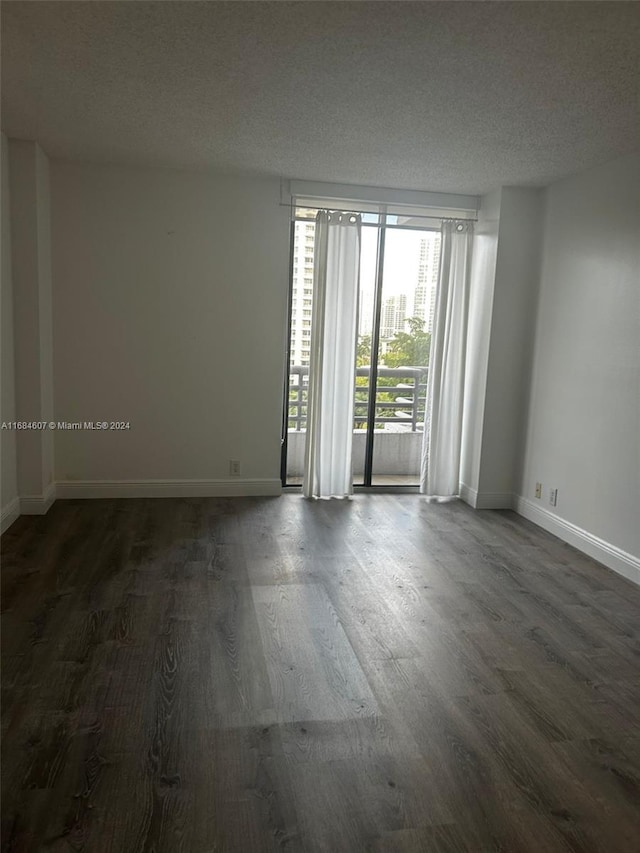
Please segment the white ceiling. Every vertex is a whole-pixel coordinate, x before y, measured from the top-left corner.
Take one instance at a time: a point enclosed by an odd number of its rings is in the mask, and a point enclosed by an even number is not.
[[[194,168],[215,168],[317,180],[478,194],[503,184],[541,185],[637,149],[640,137],[638,91],[640,4],[632,2],[293,2],[3,2],[2,7],[2,128],[9,136],[39,140],[51,157]]]

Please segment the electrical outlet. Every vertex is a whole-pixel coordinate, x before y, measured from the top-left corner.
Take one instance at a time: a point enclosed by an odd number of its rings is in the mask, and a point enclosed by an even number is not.
[[[240,476],[241,472],[240,460],[234,459],[229,459],[229,472],[231,476]]]
[[[550,505],[555,507],[557,504],[557,497],[558,491],[556,487],[555,489],[550,489],[549,500]]]
[[[540,499],[542,498],[542,484],[538,482],[537,481],[535,488],[535,498]]]

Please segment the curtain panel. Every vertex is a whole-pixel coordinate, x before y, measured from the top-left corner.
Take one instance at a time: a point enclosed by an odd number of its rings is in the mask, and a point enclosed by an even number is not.
[[[314,269],[313,315],[311,335],[306,443],[303,488],[303,496],[318,498],[345,497],[353,493],[352,448],[359,279],[361,220],[359,215],[320,211],[316,218]]]
[[[425,426],[422,457],[420,491],[433,501],[451,500],[459,495],[463,407],[473,224],[467,221],[455,220],[443,222],[441,232],[441,256],[428,377]]]

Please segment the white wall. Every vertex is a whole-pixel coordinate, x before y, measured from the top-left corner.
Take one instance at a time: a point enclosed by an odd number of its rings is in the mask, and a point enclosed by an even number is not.
[[[55,163],[52,170],[52,211],[54,262],[54,350],[56,419],[68,421],[129,421],[132,429],[120,432],[56,432],[56,478],[64,483],[58,494],[104,494],[90,486],[97,481],[156,481],[229,480],[229,459],[241,460],[241,478],[248,492],[279,488],[280,442],[285,349],[289,243],[289,210],[279,204],[279,181],[173,171]],[[145,493],[140,485],[122,493]]]
[[[488,337],[489,348],[478,487],[479,506],[510,507],[519,487],[519,469],[530,373],[530,366],[539,283],[544,192],[540,190],[527,188],[504,187],[501,192],[500,216],[490,330]]]
[[[500,218],[501,192],[498,190],[482,197],[473,239],[470,289],[468,333],[462,442],[461,469],[462,497],[475,506],[479,483],[482,440],[491,325]]]
[[[40,365],[40,418],[45,421],[51,421],[54,416],[53,355],[52,282],[52,255],[50,173],[49,160],[40,147],[36,145],[36,179],[38,196],[37,241],[39,280],[39,312],[40,316],[39,335]],[[43,492],[53,484],[54,476],[54,433],[50,430],[44,430],[41,435],[42,445],[42,474]]]
[[[10,203],[9,178],[9,149],[7,137],[1,134],[2,167],[0,188],[1,200],[1,326],[2,336],[1,349],[2,367],[1,377],[2,383],[0,421],[16,421],[15,408],[13,290],[11,254]],[[11,430],[1,430],[1,456],[0,461],[1,477],[2,532],[16,518],[19,511],[16,459],[16,433]]]
[[[546,512],[546,527],[553,516],[562,519],[570,542],[573,526],[610,545],[631,555],[640,556],[640,323],[640,159],[637,154],[553,184],[547,192],[541,283],[521,492],[527,503],[519,508],[527,512],[538,507]],[[548,488],[559,488],[557,508],[549,507]],[[545,489],[542,502],[534,499],[535,482],[543,482]]]
[[[37,143],[12,139],[9,143],[9,157],[12,267],[14,313],[15,391],[16,420],[21,421],[49,421],[53,415],[50,212],[48,159]],[[18,491],[20,498],[20,508],[23,513],[45,513],[54,498],[53,481],[53,436],[46,430],[20,430],[16,434]]]

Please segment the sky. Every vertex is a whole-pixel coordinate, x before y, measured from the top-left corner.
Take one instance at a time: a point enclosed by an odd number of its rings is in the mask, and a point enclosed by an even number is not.
[[[412,303],[411,296],[417,283],[418,277],[420,240],[425,237],[435,240],[439,236],[438,232],[432,231],[398,230],[389,228],[386,231],[382,297],[383,301],[392,296],[405,293],[408,298],[406,310],[410,311]],[[373,300],[375,289],[378,229],[372,227],[362,226],[361,267],[360,271],[361,313],[359,324],[359,334],[371,334],[373,315]]]
[[[385,262],[383,282],[383,299],[401,293],[411,294],[417,282],[420,240],[424,237],[435,239],[437,235],[434,231],[415,231],[387,229],[385,244]],[[373,290],[375,276],[376,258],[377,228],[362,226],[361,287]]]

